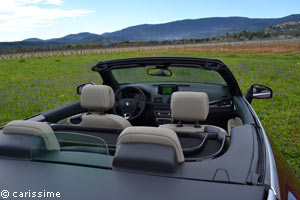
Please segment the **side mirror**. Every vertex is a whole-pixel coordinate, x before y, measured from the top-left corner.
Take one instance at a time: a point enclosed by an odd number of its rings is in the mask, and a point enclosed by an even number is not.
[[[78,95],[81,95],[82,88],[86,85],[95,85],[95,83],[91,82],[89,83],[85,83],[78,86],[77,87],[76,91]]]
[[[250,104],[252,101],[252,99],[269,99],[273,97],[273,93],[272,89],[266,86],[258,84],[252,84],[248,90],[245,96],[245,97],[248,101]]]
[[[165,76],[169,77],[172,76],[172,72],[168,69],[153,68],[149,68],[147,71],[147,74],[153,76]]]

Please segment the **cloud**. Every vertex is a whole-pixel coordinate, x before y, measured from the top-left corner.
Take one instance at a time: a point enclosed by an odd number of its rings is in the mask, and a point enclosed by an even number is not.
[[[48,0],[44,2],[46,4],[59,5],[59,6],[62,5],[62,0]]]
[[[78,9],[74,10],[68,10],[61,8],[62,3],[63,4],[62,0],[12,0],[1,3],[4,0],[0,0],[1,6],[0,9],[0,32],[20,32],[29,31],[35,28],[38,28],[48,26],[54,23],[58,19],[75,17],[87,14],[94,11]],[[45,8],[47,4],[52,6],[49,8]],[[45,5],[42,8],[41,5]]]

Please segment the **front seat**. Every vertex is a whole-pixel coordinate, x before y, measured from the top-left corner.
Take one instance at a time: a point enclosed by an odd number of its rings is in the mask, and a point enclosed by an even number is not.
[[[171,115],[173,119],[177,121],[177,124],[167,124],[161,125],[158,127],[171,129],[175,131],[182,132],[210,132],[207,130],[213,128],[226,133],[226,131],[219,127],[211,125],[200,125],[201,122],[205,121],[208,115],[209,111],[209,102],[208,95],[203,92],[174,92],[171,97]],[[193,124],[184,124],[181,122],[188,122]]]
[[[82,88],[81,94],[81,107],[82,107],[88,110],[88,112],[81,115],[79,122],[73,123],[71,117],[67,119],[67,124],[71,125],[84,126],[96,127],[101,128],[119,128],[123,129],[131,126],[130,122],[122,117],[118,115],[110,114],[105,114],[104,112],[111,109],[114,105],[115,101],[115,97],[114,92],[111,87],[104,85],[87,85]]]

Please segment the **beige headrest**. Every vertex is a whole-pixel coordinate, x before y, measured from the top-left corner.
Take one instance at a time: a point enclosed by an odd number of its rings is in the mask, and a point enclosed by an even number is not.
[[[53,151],[60,150],[60,146],[56,137],[55,137],[54,133],[52,129],[47,123],[42,122],[26,121],[20,120],[16,120],[7,124],[4,128],[2,133],[5,134],[20,134],[37,136],[42,137],[45,143],[46,149],[49,151]]]
[[[202,92],[174,92],[171,97],[171,114],[173,119],[177,120],[190,122],[205,121],[209,112],[209,101],[208,96],[206,93]]]
[[[104,85],[87,85],[83,87],[81,94],[81,107],[91,110],[96,111],[103,111],[111,109],[114,106],[115,100],[114,92],[111,87]]]
[[[174,131],[169,129],[153,127],[129,127],[125,129],[124,129],[120,135],[119,135],[117,143],[117,151],[119,146],[122,143],[148,143],[165,145],[173,147],[176,153],[177,157],[178,163],[183,163],[184,161],[184,157],[180,142],[179,141],[178,137]]]

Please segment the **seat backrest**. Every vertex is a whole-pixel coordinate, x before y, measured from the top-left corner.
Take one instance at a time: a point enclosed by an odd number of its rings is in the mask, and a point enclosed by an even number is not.
[[[174,92],[171,97],[171,115],[173,119],[177,121],[177,124],[163,124],[158,127],[171,129],[175,131],[198,132],[204,132],[204,129],[209,126],[219,129],[220,131],[227,132],[220,127],[209,125],[200,125],[200,122],[205,121],[209,113],[209,99],[207,94],[203,92],[194,92],[187,91],[183,92]],[[196,124],[182,124],[182,121],[187,122],[194,123]]]
[[[97,127],[106,128],[125,128],[131,126],[130,122],[122,117],[117,115],[109,114],[104,114],[104,111],[111,109],[114,105],[115,101],[115,97],[114,92],[111,87],[104,85],[87,85],[82,88],[81,94],[81,107],[86,108],[89,112],[82,115],[81,114],[78,120],[77,119],[78,123],[74,124],[72,122],[72,117],[67,119],[67,123],[72,125],[83,126]]]
[[[184,162],[184,157],[182,149],[178,137],[174,131],[169,129],[160,128],[154,127],[128,127],[119,135],[116,147],[116,153],[113,160],[113,167],[129,168],[137,170],[151,171],[170,172],[175,172],[180,164]]]
[[[154,127],[129,127],[123,130],[123,131],[118,138],[117,145],[116,144],[117,151],[120,144],[125,143],[145,143],[158,144],[170,146],[175,150],[178,162],[179,163],[185,162],[184,161],[184,157],[180,143],[178,137],[174,131],[167,129],[160,128]]]
[[[4,134],[15,134],[28,135],[37,136],[41,137],[44,141],[47,150],[50,151],[55,151],[60,150],[60,146],[56,137],[51,127],[47,123],[43,122],[39,122],[20,120],[16,120],[7,124],[4,128],[2,132]]]

